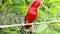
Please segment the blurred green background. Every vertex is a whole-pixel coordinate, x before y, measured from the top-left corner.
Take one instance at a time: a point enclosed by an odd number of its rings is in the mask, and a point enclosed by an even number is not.
[[[24,22],[24,19],[27,13],[28,9],[34,0],[0,0],[0,25],[4,25],[13,24],[19,24],[20,22],[20,24]],[[42,2],[42,6],[38,9],[38,16],[36,20],[33,22],[38,22],[36,23],[42,22],[46,22],[56,20],[60,20],[60,0],[43,0],[45,1],[41,0],[44,2]],[[60,34],[60,23],[58,22],[54,22],[56,23],[48,24],[34,25],[37,27],[34,27],[35,32],[33,33],[38,34]],[[0,29],[0,34],[20,34],[21,27],[11,27],[7,28],[4,28]]]

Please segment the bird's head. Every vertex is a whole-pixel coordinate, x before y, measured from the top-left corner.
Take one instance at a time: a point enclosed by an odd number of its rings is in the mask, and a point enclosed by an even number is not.
[[[41,4],[41,0],[35,0],[32,4],[31,8],[32,7],[38,8]]]

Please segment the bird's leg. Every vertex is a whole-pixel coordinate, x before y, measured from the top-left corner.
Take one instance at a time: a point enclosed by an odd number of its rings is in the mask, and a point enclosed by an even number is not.
[[[30,34],[29,31],[29,29],[25,29],[26,33],[26,34]]]
[[[25,29],[26,34],[29,34],[29,29]],[[28,20],[26,20],[25,23],[28,24]]]
[[[30,27],[29,29],[25,29],[26,34],[32,34],[29,32],[32,32]]]
[[[25,31],[29,34],[34,34],[34,25],[28,30],[30,31]]]

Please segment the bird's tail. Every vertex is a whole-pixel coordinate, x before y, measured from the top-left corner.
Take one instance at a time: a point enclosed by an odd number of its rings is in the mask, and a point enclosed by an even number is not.
[[[27,25],[23,27],[26,29],[28,29],[33,25]],[[32,23],[32,21],[28,21],[28,23]],[[26,24],[26,23],[25,22],[25,24]]]

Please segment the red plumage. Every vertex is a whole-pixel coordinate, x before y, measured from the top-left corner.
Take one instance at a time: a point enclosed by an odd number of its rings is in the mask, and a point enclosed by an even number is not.
[[[39,6],[41,5],[41,0],[37,0],[33,2],[31,6],[28,10],[28,12],[25,18],[25,25],[27,20],[29,22],[27,23],[32,23],[32,21],[34,21],[37,17],[38,11],[37,11]],[[29,29],[31,26],[32,25],[28,25],[24,26],[26,28],[24,29]]]

